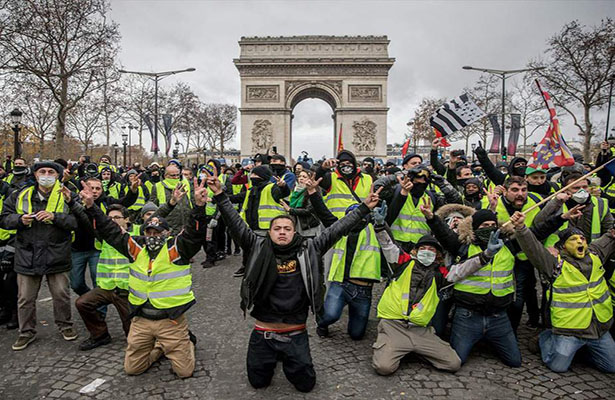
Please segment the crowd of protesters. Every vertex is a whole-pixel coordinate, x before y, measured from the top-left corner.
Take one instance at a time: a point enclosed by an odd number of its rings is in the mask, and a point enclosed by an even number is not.
[[[117,309],[127,341],[124,365],[127,374],[141,374],[163,355],[180,378],[193,375],[197,337],[190,331],[187,315],[202,312],[192,289],[193,259],[202,248],[205,254],[202,268],[211,268],[228,256],[241,255],[241,267],[232,275],[241,279],[237,305],[255,320],[247,352],[247,375],[254,388],[269,386],[279,359],[288,380],[301,392],[311,391],[316,381],[306,326],[310,311],[316,320],[316,334],[324,338],[348,308],[347,332],[352,341],[364,338],[373,301],[377,303],[379,325],[371,362],[376,374],[393,375],[408,352],[417,354],[438,369],[453,372],[462,368],[478,342],[484,339],[507,367],[519,367],[522,361],[517,332],[522,319],[535,334],[528,345],[553,372],[565,372],[579,350],[600,372],[615,373],[613,313],[615,250],[615,178],[605,169],[588,173],[615,158],[615,144],[603,143],[594,165],[578,157],[572,166],[542,170],[521,157],[494,164],[479,144],[471,161],[456,151],[443,160],[436,138],[428,160],[417,154],[406,154],[401,165],[376,163],[370,156],[359,160],[351,151],[341,150],[334,159],[291,163],[281,154],[255,154],[248,164],[224,165],[224,160],[212,159],[201,165],[185,166],[179,160],[120,168],[107,155],[94,162],[84,155],[74,164],[61,159],[31,163],[24,159],[8,160],[0,171],[0,322],[19,332],[12,350],[25,350],[36,338],[36,306],[42,280],[46,279],[52,297],[55,322],[65,341],[78,339],[72,316],[71,291],[76,295],[75,306],[89,334],[78,346],[83,352],[112,342],[105,315],[110,304]],[[380,298],[373,298],[374,285],[385,286]]]

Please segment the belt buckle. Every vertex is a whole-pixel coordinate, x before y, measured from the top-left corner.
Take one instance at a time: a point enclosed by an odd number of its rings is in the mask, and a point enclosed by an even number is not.
[[[264,338],[268,340],[272,339],[272,336],[273,332],[269,331],[264,331],[263,334]]]

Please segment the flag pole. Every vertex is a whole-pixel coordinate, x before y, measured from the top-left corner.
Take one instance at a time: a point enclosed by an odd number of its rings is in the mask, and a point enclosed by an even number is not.
[[[568,189],[576,184],[581,181],[588,179],[588,175],[593,174],[602,169],[607,165],[615,160],[615,158],[610,159],[610,160],[579,178],[552,194],[535,204],[529,208],[521,212],[522,214],[527,215],[527,213],[531,211],[550,200],[558,194]],[[511,220],[508,220],[500,227],[504,227],[511,223]]]

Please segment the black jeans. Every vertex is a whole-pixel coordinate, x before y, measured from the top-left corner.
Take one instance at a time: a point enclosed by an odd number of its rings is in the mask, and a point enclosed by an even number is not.
[[[529,321],[534,324],[538,323],[540,314],[537,301],[536,284],[536,280],[534,268],[529,261],[516,260],[514,268],[515,286],[515,299],[508,309],[508,315],[514,332],[516,332],[521,320],[524,307],[526,305],[529,317]]]
[[[273,377],[278,360],[282,362],[285,377],[301,392],[310,392],[314,387],[316,380],[315,372],[312,361],[310,351],[307,331],[291,336],[284,336],[291,340],[287,343],[272,338],[266,339],[264,333],[253,330],[250,337],[247,356],[247,373],[250,384],[255,388],[261,388],[269,386]]]

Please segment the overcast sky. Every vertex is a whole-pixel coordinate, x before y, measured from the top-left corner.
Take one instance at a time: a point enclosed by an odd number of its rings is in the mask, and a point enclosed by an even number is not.
[[[388,90],[388,143],[402,142],[407,123],[422,98],[427,96],[452,98],[460,94],[463,87],[473,85],[479,73],[460,69],[464,65],[501,69],[523,68],[530,58],[540,56],[544,49],[546,40],[561,29],[562,25],[574,19],[593,26],[606,16],[615,17],[615,1],[331,1],[180,1],[112,0],[111,18],[119,23],[122,36],[120,60],[125,68],[135,70],[168,70],[195,67],[198,71],[166,79],[162,84],[171,86],[176,78],[187,82],[203,101],[232,103],[239,106],[240,96],[239,74],[231,60],[239,56],[238,40],[243,36],[342,35],[387,35],[390,41],[389,54],[397,60],[389,73]],[[324,154],[331,155],[333,145],[331,111],[327,104],[318,99],[304,100],[296,108],[293,129],[293,156],[304,149],[318,157]],[[566,138],[574,136],[572,128],[568,123],[563,129]],[[539,132],[533,140],[539,140],[544,132]]]

